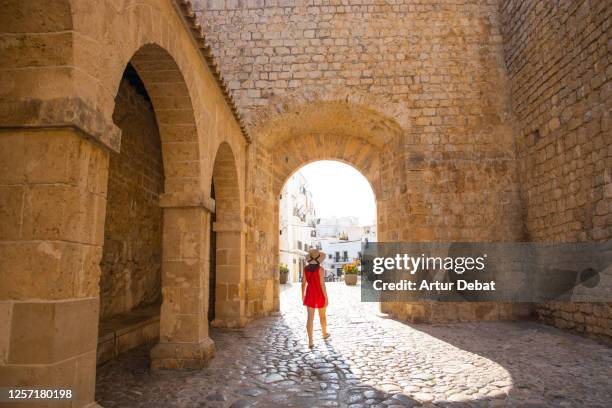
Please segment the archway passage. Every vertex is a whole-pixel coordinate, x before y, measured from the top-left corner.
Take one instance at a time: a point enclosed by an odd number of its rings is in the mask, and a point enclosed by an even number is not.
[[[155,228],[155,234],[147,234],[161,240],[161,247],[150,251],[158,266],[161,257],[161,285],[162,301],[158,332],[160,341],[151,352],[151,365],[155,368],[195,368],[204,366],[213,354],[214,346],[208,335],[206,278],[208,271],[208,241],[207,233],[210,227],[210,209],[197,198],[202,190],[200,144],[190,93],[182,73],[172,56],[162,47],[151,43],[141,47],[130,60],[128,70],[129,76],[141,78],[135,88],[150,101],[159,133],[161,156],[163,163],[163,195],[160,188],[148,198],[159,203],[154,217],[146,217],[141,224],[141,233],[159,222],[159,214],[163,213],[163,227]],[[145,189],[152,184],[148,175],[131,172],[129,176],[138,179]],[[151,163],[148,155],[140,158],[143,163]],[[147,276],[158,276],[155,272]],[[146,137],[141,131],[140,138]],[[134,120],[127,118],[129,124]],[[155,283],[157,278],[150,278]]]
[[[277,255],[280,249],[279,234],[279,198],[284,184],[299,168],[310,163],[322,160],[338,161],[349,165],[356,169],[367,181],[376,198],[376,221],[379,239],[385,239],[392,225],[388,221],[387,197],[394,192],[390,184],[393,178],[384,176],[395,170],[385,162],[394,154],[383,154],[383,149],[358,136],[341,136],[334,134],[297,134],[285,139],[271,150],[268,157],[264,157],[257,165],[262,173],[270,172],[271,176],[268,180],[272,189],[256,184],[254,200],[262,204],[252,209],[253,216],[261,235],[268,236],[267,243],[261,240],[257,243],[259,253],[274,253],[275,257],[255,257],[258,269],[275,271],[275,279],[260,286],[267,299],[273,298],[271,304],[263,303],[264,313],[267,308],[274,310],[280,310],[279,259]]]
[[[215,275],[209,280],[211,294],[214,290],[211,301],[215,312],[208,317],[212,319],[212,325],[220,327],[234,327],[243,326],[246,322],[246,280],[244,258],[244,252],[246,227],[244,223],[236,160],[229,143],[222,143],[218,149],[214,164],[212,177],[215,205],[214,222],[212,226],[214,236],[214,245],[211,245],[211,266],[215,266],[210,273]]]
[[[358,267],[361,259],[362,245],[369,241],[376,241],[376,198],[369,182],[355,167],[338,161],[325,160],[312,162],[301,167],[288,178],[284,185],[279,197],[279,280],[282,285],[292,285],[302,281],[307,251],[314,247],[325,253],[327,258],[321,264],[327,282],[345,281],[345,269],[354,266]]]
[[[159,131],[151,100],[141,79],[131,64],[128,64],[117,94],[113,119],[122,132],[122,145],[120,153],[110,153],[109,164],[107,199],[100,283],[100,320],[97,359],[98,365],[130,349],[158,339],[161,295],[162,239],[162,210],[159,206],[159,196],[163,192],[164,176]]]

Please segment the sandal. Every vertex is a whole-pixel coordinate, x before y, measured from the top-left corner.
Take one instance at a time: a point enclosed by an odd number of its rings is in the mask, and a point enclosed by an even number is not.
[[[329,338],[331,335],[332,334],[328,333],[324,336],[323,337],[324,340]]]

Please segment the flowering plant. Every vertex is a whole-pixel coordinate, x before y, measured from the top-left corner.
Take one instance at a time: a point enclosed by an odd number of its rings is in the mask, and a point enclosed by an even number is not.
[[[358,267],[356,262],[352,262],[352,263],[345,264],[342,268],[344,273],[347,275],[354,275],[358,274]]]
[[[280,264],[279,267],[279,273],[282,274],[287,274],[289,273],[289,269],[287,265],[285,264]]]

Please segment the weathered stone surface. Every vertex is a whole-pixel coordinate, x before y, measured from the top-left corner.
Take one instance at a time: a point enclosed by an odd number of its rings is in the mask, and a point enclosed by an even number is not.
[[[0,297],[0,378],[27,385],[73,384],[77,396],[73,406],[91,405],[95,368],[95,324],[76,327],[67,321],[82,315],[68,303],[98,304],[101,256],[115,251],[103,242],[107,199],[109,153],[122,145],[114,120],[121,80],[128,61],[134,66],[150,98],[161,142],[164,185],[163,207],[161,344],[152,351],[154,368],[202,368],[212,356],[214,347],[208,336],[209,294],[220,293],[215,325],[239,327],[254,318],[273,315],[281,306],[277,275],[278,231],[278,193],[288,175],[313,160],[334,159],[354,165],[370,182],[377,198],[377,224],[381,241],[597,241],[611,238],[612,188],[610,170],[610,2],[464,1],[324,2],[288,1],[194,1],[195,15],[188,1],[84,2],[9,0],[0,18],[3,27],[0,92]],[[517,374],[512,382],[488,363],[463,355],[445,361],[421,359],[413,370],[403,371],[393,357],[405,358],[408,349],[386,338],[385,322],[363,331],[382,341],[371,344],[331,339],[355,352],[345,362],[337,352],[310,361],[288,334],[293,324],[290,316],[268,332],[264,325],[236,331],[266,338],[270,332],[277,344],[260,344],[256,359],[246,343],[239,343],[251,364],[232,371],[236,385],[249,376],[279,374],[283,379],[270,384],[282,391],[261,396],[269,406],[293,401],[306,406],[344,404],[345,383],[359,395],[373,387],[386,394],[401,390],[420,402],[465,398],[498,404],[598,405],[605,385],[584,383],[583,368],[601,369],[586,353],[578,364],[556,336],[542,330],[517,337],[523,325],[472,325],[497,340],[493,326],[521,345],[510,362],[481,343],[468,344],[441,326],[422,327],[469,349],[478,345]],[[384,310],[401,319],[417,322],[512,319],[530,314],[531,305],[477,304],[385,304]],[[537,306],[538,316],[547,324],[610,340],[612,305],[557,303]],[[48,311],[39,313],[41,337],[27,339],[28,323],[14,319],[33,303]],[[212,210],[217,218],[219,286],[210,288]],[[559,371],[533,350],[554,351],[580,387],[558,381]],[[222,78],[226,78],[254,138],[245,139]],[[546,387],[531,370],[533,361],[550,372],[551,386]],[[391,398],[374,394],[354,404],[379,406]],[[140,224],[149,243],[159,238],[151,221]],[[482,387],[489,374],[462,377],[468,365],[477,374],[487,368],[496,381]],[[148,277],[133,298],[150,300]],[[353,364],[365,359],[383,362],[385,368]],[[424,338],[402,325],[398,328],[408,339]],[[325,388],[313,381],[317,376],[328,376]],[[365,325],[357,318],[346,332]],[[139,129],[136,118],[119,118]],[[453,353],[435,341],[433,349]],[[296,350],[298,362],[283,353]],[[304,376],[314,382],[302,390]],[[145,172],[130,172],[129,182]],[[206,42],[197,21],[204,21]],[[593,351],[605,362],[606,351]],[[178,405],[192,404],[185,396]]]
[[[122,142],[121,153],[110,154],[104,247],[101,265],[100,292],[100,318],[104,319],[116,314],[128,312],[133,308],[161,302],[161,276],[162,210],[159,206],[159,195],[163,190],[164,176],[161,152],[161,144],[154,112],[147,95],[140,94],[131,83],[129,79],[123,79],[116,100],[114,118],[122,133]]]
[[[582,0],[557,6],[550,3],[526,2],[535,6],[521,7],[517,2],[500,2],[500,11],[504,38],[505,60],[509,75],[513,109],[517,116],[517,149],[519,161],[519,173],[528,239],[536,241],[604,241],[612,238],[612,177],[610,111],[612,107],[612,87],[610,61],[601,60],[611,52],[610,38],[612,30],[610,20],[611,6],[609,2],[592,3]],[[594,304],[593,307],[566,303],[539,304],[537,310],[540,319],[548,324],[610,341],[612,323],[611,304]],[[540,56],[536,50],[546,50],[546,57]],[[604,311],[596,319],[595,310]]]
[[[223,394],[228,400],[218,406],[377,406],[421,407],[435,401],[437,406],[458,407],[526,406],[537,402],[542,406],[606,406],[612,389],[609,380],[611,355],[608,347],[537,323],[488,322],[435,325],[410,325],[380,316],[374,303],[360,303],[359,289],[347,287],[342,283],[329,283],[328,288],[330,295],[328,322],[332,337],[326,341],[315,339],[315,350],[308,350],[305,329],[306,312],[300,304],[299,288],[295,286],[281,293],[281,315],[255,321],[241,329],[212,329],[211,335],[218,347],[216,357],[206,369],[187,372],[148,371],[147,348],[139,349],[101,367],[98,372],[97,397],[101,406],[116,407],[173,406],[187,400],[195,407],[210,403],[209,394]],[[331,368],[338,376],[337,380],[321,381],[315,370]],[[295,380],[290,385],[284,381],[266,382],[271,377]],[[361,316],[365,322],[359,324],[350,323],[353,316]],[[447,366],[462,368],[448,372]],[[567,372],[572,373],[572,381],[567,381]],[[403,386],[402,392],[389,385]]]
[[[439,5],[426,2],[418,6],[407,0],[391,4],[367,1],[356,4],[312,4],[300,1],[280,4],[195,1],[194,7],[246,122],[251,123],[253,139],[249,162],[250,183],[245,217],[250,229],[247,245],[253,289],[247,293],[249,316],[265,315],[278,308],[277,279],[268,272],[276,270],[277,258],[257,255],[278,252],[278,195],[287,177],[307,162],[324,159],[343,161],[356,167],[370,182],[377,198],[377,227],[380,240],[437,241],[511,241],[524,239],[518,179],[514,150],[514,122],[505,70],[498,4],[481,2],[469,6],[462,3]],[[431,310],[430,304],[409,310],[386,304],[385,311],[414,320],[444,320],[446,316],[461,315],[461,320],[478,320],[476,308],[447,305],[448,310]],[[515,317],[514,310],[493,307],[490,316]]]

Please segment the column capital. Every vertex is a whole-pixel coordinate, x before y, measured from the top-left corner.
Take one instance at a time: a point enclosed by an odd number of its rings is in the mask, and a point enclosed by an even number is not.
[[[0,129],[39,128],[67,128],[74,129],[83,136],[96,142],[102,146],[115,152],[119,152],[121,143],[121,131],[111,120],[107,118],[98,110],[79,98],[60,98],[48,100],[8,98],[0,107]]]
[[[160,195],[159,202],[160,207],[165,208],[190,208],[197,207],[202,208],[211,213],[215,213],[215,200],[209,197],[202,192],[175,192],[171,193],[165,193]]]

